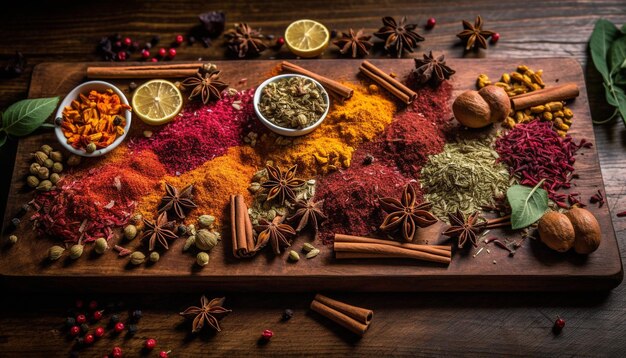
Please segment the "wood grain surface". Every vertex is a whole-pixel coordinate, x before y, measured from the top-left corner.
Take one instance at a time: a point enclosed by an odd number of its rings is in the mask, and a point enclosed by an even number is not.
[[[180,309],[198,302],[201,292],[216,297],[223,292],[198,290],[195,294],[156,295],[146,286],[142,295],[94,296],[102,300],[126,300],[142,307],[145,316],[140,325],[140,333],[133,339],[107,338],[80,352],[82,356],[102,356],[118,343],[129,356],[141,356],[141,347],[146,337],[159,339],[159,348],[172,349],[173,357],[266,355],[273,356],[301,355],[386,356],[622,356],[626,348],[624,310],[626,303],[626,287],[622,285],[607,293],[504,294],[500,293],[436,293],[392,294],[334,293],[329,296],[376,311],[371,328],[361,340],[307,310],[312,294],[254,294],[227,291],[227,307],[235,311],[222,321],[222,333],[191,338],[187,333],[188,328],[177,315]],[[435,30],[421,32],[426,38],[418,51],[442,51],[450,57],[520,58],[566,56],[577,60],[583,66],[593,119],[604,119],[612,112],[605,102],[600,76],[590,63],[587,42],[595,21],[602,16],[620,25],[626,22],[626,6],[623,1],[480,1],[460,3],[443,0],[432,2],[362,0],[345,2],[324,0],[303,2],[261,1],[238,2],[140,1],[80,3],[63,0],[36,5],[31,2],[17,2],[1,13],[0,59],[6,59],[18,49],[26,55],[29,65],[24,75],[15,79],[0,81],[0,108],[26,96],[33,65],[46,61],[96,61],[95,46],[99,37],[117,32],[145,39],[157,34],[170,39],[194,25],[197,12],[219,9],[226,11],[229,22],[244,21],[269,33],[279,34],[289,22],[305,16],[323,21],[328,27],[344,30],[351,27],[374,31],[380,26],[380,17],[406,15],[422,24],[432,15],[438,20]],[[71,306],[76,295],[41,294],[21,295],[4,292],[0,313],[0,357],[67,356],[73,346],[59,330],[67,307]],[[626,130],[620,120],[607,125],[594,127],[599,158],[621,256],[625,256],[626,219],[615,218],[615,213],[625,209]],[[461,30],[460,19],[470,20],[477,14],[483,15],[488,29],[494,29],[502,35],[500,42],[485,52],[464,54],[454,34]],[[0,152],[1,201],[6,200],[17,142],[11,141]],[[211,49],[198,46],[179,50],[179,60],[224,59],[225,53],[218,41]],[[566,327],[560,335],[554,336],[550,329],[557,313],[566,320]],[[257,339],[265,328],[274,329],[275,336],[269,345],[257,345]],[[286,323],[278,323],[283,308],[295,309],[295,319]],[[283,48],[279,53],[269,53],[261,57],[294,58]],[[328,50],[324,58],[336,58],[336,52]],[[379,47],[372,57],[384,57]],[[85,291],[85,299],[93,298]]]

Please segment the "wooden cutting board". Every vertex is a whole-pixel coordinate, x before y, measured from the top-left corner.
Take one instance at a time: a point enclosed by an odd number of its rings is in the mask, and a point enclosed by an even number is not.
[[[456,252],[449,267],[402,260],[334,260],[331,246],[316,245],[323,251],[316,259],[302,260],[295,264],[286,262],[286,256],[276,257],[263,253],[250,260],[233,259],[229,235],[212,251],[210,264],[200,271],[194,264],[194,256],[180,253],[185,240],[177,240],[155,265],[128,267],[126,258],[119,258],[111,252],[99,257],[86,254],[74,263],[63,259],[53,263],[46,261],[46,250],[55,243],[52,239],[36,237],[25,217],[17,232],[21,240],[14,246],[8,245],[8,234],[1,236],[0,273],[3,285],[22,290],[69,289],[108,291],[177,291],[218,289],[223,290],[310,291],[322,289],[372,291],[518,291],[541,290],[593,290],[613,288],[621,282],[623,273],[621,260],[608,208],[590,204],[589,209],[596,215],[603,232],[602,243],[597,251],[586,257],[572,253],[560,254],[550,251],[541,243],[528,239],[514,257],[508,257],[505,251],[491,245],[478,256]],[[544,81],[549,85],[575,81],[581,89],[580,97],[568,105],[575,113],[574,124],[570,133],[577,140],[583,138],[595,142],[583,73],[577,61],[565,58],[514,60],[482,59],[477,60],[461,59],[447,61],[457,71],[453,79],[455,95],[466,89],[474,89],[476,75],[484,72],[494,79],[523,63],[534,69],[544,69]],[[29,97],[63,96],[85,79],[87,63],[45,63],[37,66],[33,72]],[[32,192],[25,188],[24,177],[28,171],[29,155],[42,144],[55,142],[52,131],[31,136],[20,140],[4,222],[5,227],[21,206],[32,198]],[[248,82],[235,86],[240,89],[254,87],[265,79],[279,61],[227,61],[218,63],[226,82],[236,84],[244,77]],[[605,191],[595,147],[578,156],[575,167],[580,176],[574,188],[586,200],[599,189]],[[312,70],[340,80],[357,82],[358,60],[316,60],[312,61],[293,61]],[[413,66],[412,59],[397,60],[384,59],[370,61],[385,70],[405,76]],[[121,88],[127,90],[129,81],[112,81]],[[506,232],[493,231],[494,236],[506,236]],[[308,239],[298,238],[297,248]]]

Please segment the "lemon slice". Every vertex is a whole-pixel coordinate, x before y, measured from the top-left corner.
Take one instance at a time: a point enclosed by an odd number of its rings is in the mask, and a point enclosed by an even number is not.
[[[181,92],[172,82],[158,79],[146,82],[135,90],[132,102],[133,112],[142,120],[146,123],[152,125],[158,125],[166,123],[172,120],[182,109],[183,99]]]
[[[290,51],[296,55],[305,58],[315,57],[320,55],[328,47],[330,36],[329,32],[325,26],[318,22],[306,19],[298,20],[290,24],[285,31],[285,42]]]

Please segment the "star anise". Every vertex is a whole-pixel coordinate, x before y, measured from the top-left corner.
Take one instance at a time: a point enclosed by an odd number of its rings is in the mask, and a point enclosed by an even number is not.
[[[405,15],[399,23],[392,17],[382,17],[383,25],[374,35],[379,38],[386,40],[384,49],[393,51],[397,56],[398,58],[402,57],[402,51],[405,50],[409,52],[413,52],[413,49],[417,47],[417,43],[425,39],[413,30],[417,29],[417,24],[406,24],[407,19]]]
[[[196,204],[192,200],[192,194],[193,186],[192,184],[188,185],[180,191],[176,188],[168,183],[165,183],[166,187],[166,195],[162,198],[161,205],[158,211],[160,213],[173,210],[176,216],[181,219],[185,218],[185,210],[196,208]]]
[[[156,242],[166,249],[169,249],[168,240],[173,240],[179,237],[172,231],[175,223],[174,221],[168,221],[167,212],[162,212],[158,217],[156,221],[151,221],[144,218],[143,220],[145,227],[142,239],[148,237],[149,237],[149,250],[153,252]]]
[[[192,333],[199,332],[204,326],[206,323],[219,332],[221,330],[218,319],[219,317],[233,311],[222,307],[226,297],[212,299],[210,302],[204,295],[201,298],[201,307],[191,306],[184,311],[179,313],[181,316],[188,317],[196,316],[195,317],[192,324]]]
[[[480,15],[476,19],[474,25],[464,20],[462,21],[464,30],[457,34],[457,36],[466,43],[465,49],[468,50],[472,49],[476,45],[484,49],[487,49],[487,39],[491,37],[495,32],[482,29],[483,25],[483,21]]]
[[[282,205],[287,197],[292,202],[296,200],[296,196],[293,190],[304,185],[305,181],[301,179],[295,178],[295,176],[297,165],[294,165],[286,171],[281,171],[279,167],[267,166],[268,180],[262,183],[261,187],[268,189],[268,192],[266,201],[269,201],[275,198],[278,198],[278,202]]]
[[[228,48],[240,58],[243,58],[249,55],[255,55],[265,50],[267,47],[263,40],[263,35],[257,30],[252,29],[248,24],[244,23],[235,24],[235,28],[228,31],[225,34],[227,41]]]
[[[387,232],[393,232],[401,229],[403,237],[406,241],[412,241],[416,231],[417,227],[427,227],[437,222],[437,218],[428,211],[432,206],[432,204],[425,202],[421,204],[417,204],[416,192],[411,184],[407,184],[404,188],[401,199],[389,198],[380,198],[379,202],[381,206],[388,214],[380,227],[381,230]]]
[[[350,29],[348,33],[343,32],[341,38],[333,42],[333,44],[339,47],[341,54],[347,54],[351,49],[351,56],[355,59],[358,55],[363,57],[369,55],[369,50],[374,44],[370,41],[371,35],[363,35],[363,29],[361,29],[355,33],[353,29]]]
[[[280,255],[282,247],[289,247],[290,243],[289,238],[296,234],[295,230],[289,225],[283,223],[283,216],[277,216],[270,222],[262,219],[255,229],[258,233],[257,242],[255,248],[256,251],[266,246],[269,241],[275,254]]]
[[[462,212],[458,208],[455,214],[449,213],[448,214],[451,227],[444,231],[443,235],[453,238],[458,236],[458,247],[461,248],[465,246],[466,242],[470,241],[476,248],[477,244],[477,238],[479,233],[485,228],[486,222],[484,221],[478,222],[479,217],[479,213],[475,212],[466,218]]]
[[[297,211],[287,220],[292,221],[299,220],[299,223],[295,231],[299,232],[308,226],[312,229],[315,235],[317,235],[317,231],[320,223],[327,219],[327,218],[322,211],[323,200],[315,202],[311,199],[307,200],[301,199],[294,204],[294,209]]]
[[[446,65],[445,58],[443,54],[436,58],[433,56],[432,51],[427,55],[423,53],[423,59],[415,58],[415,69],[413,70],[413,74],[420,84],[430,83],[434,86],[438,86],[443,81],[450,78],[455,72],[455,71]]]
[[[211,100],[217,100],[222,98],[221,92],[229,86],[227,84],[219,79],[220,73],[221,71],[217,69],[215,65],[209,65],[208,67],[204,67],[196,73],[197,74],[182,81],[182,85],[186,88],[193,87],[188,99],[200,96],[203,103],[206,104]]]

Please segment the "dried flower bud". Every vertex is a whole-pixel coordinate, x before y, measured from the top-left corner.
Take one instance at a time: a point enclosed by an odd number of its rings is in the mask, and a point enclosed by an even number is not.
[[[197,254],[196,261],[197,264],[202,267],[207,265],[209,262],[209,255],[205,252],[201,252]]]
[[[192,235],[187,238],[183,247],[183,252],[188,250],[191,246],[195,244],[196,237],[193,235]]]
[[[32,175],[37,175],[38,173],[38,171],[41,166],[39,163],[35,162],[31,164],[29,170]]]
[[[108,248],[108,244],[106,239],[104,238],[99,238],[95,241],[94,246],[94,251],[99,254],[103,254]]]
[[[56,162],[62,162],[63,160],[63,156],[61,152],[59,151],[54,151],[50,153],[49,154],[49,158]]]
[[[137,230],[136,226],[132,225],[129,225],[124,228],[124,237],[128,240],[133,240],[137,235]]]
[[[38,178],[32,175],[30,176],[28,176],[26,182],[28,186],[32,188],[36,188],[39,184],[40,182]]]
[[[130,255],[130,260],[131,264],[135,265],[139,265],[143,263],[145,259],[145,255],[142,252],[136,251]]]
[[[39,178],[40,179],[48,179],[49,177],[49,169],[45,167],[40,167],[38,171],[37,175]]]
[[[210,251],[214,247],[216,246],[219,240],[219,236],[216,232],[210,231],[206,229],[201,229],[197,231],[196,236],[195,244],[198,249],[206,251]]]
[[[56,246],[52,246],[48,251],[48,258],[52,261],[59,259],[62,255],[65,250],[63,247],[55,245]]]
[[[71,154],[68,159],[66,163],[67,165],[71,167],[79,165],[81,162],[81,157],[77,155],[73,154]]]
[[[158,262],[160,258],[160,254],[158,252],[154,251],[152,252],[151,252],[149,256],[149,260],[154,263]]]
[[[299,255],[296,251],[292,250],[289,253],[288,259],[291,261],[296,262],[300,260],[300,256]]]
[[[13,244],[17,243],[18,239],[19,238],[15,235],[11,235],[9,238],[9,242],[12,244]]]
[[[55,162],[52,167],[52,172],[55,173],[61,173],[63,171],[63,167],[62,163],[58,162]]]
[[[50,159],[46,159],[43,164],[43,166],[49,169],[51,169],[54,164],[54,161]]]
[[[49,191],[52,187],[53,185],[51,181],[49,180],[44,180],[40,182],[40,183],[36,188],[37,190],[42,191]]]
[[[45,144],[41,146],[39,150],[47,155],[51,155],[50,154],[53,150],[54,149],[50,146],[46,144]]]
[[[303,252],[307,253],[315,249],[315,247],[309,243],[304,243],[302,249]]]
[[[210,215],[201,215],[198,219],[198,223],[201,228],[212,228],[214,224],[216,219],[214,216]]]
[[[96,148],[96,144],[92,142],[90,142],[86,147],[85,149],[87,153],[91,153],[95,152]]]
[[[74,260],[78,259],[81,256],[83,252],[84,246],[80,244],[74,244],[70,249],[70,258]]]
[[[38,151],[34,153],[33,156],[37,163],[41,165],[44,165],[44,162],[48,159],[48,155],[41,151]]]
[[[56,185],[60,179],[60,175],[57,173],[52,173],[50,176],[49,180],[53,183],[52,184]]]

